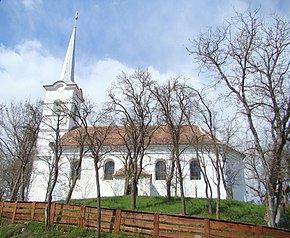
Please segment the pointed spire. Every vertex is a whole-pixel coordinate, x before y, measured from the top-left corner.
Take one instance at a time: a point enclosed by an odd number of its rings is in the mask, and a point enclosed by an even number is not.
[[[69,44],[66,54],[61,74],[59,80],[68,83],[74,83],[74,74],[75,56],[75,45],[76,33],[76,29],[78,17],[78,13],[76,13],[75,18],[74,28],[73,29]]]

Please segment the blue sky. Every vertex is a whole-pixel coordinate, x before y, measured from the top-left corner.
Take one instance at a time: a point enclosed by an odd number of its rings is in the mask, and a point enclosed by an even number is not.
[[[74,15],[77,10],[79,17],[77,30],[76,63],[75,79],[84,92],[86,96],[95,100],[104,100],[106,91],[122,71],[130,72],[136,68],[149,69],[156,80],[163,80],[175,75],[184,75],[194,84],[199,84],[203,80],[196,70],[186,49],[190,44],[190,40],[209,27],[220,25],[227,19],[234,14],[234,10],[243,11],[249,7],[254,8],[261,7],[261,12],[265,17],[274,12],[289,19],[290,1],[285,0],[154,0],[40,0],[0,0],[0,103],[9,101],[14,98],[34,100],[38,98],[43,99],[44,93],[43,85],[52,83],[58,80],[74,22]]]

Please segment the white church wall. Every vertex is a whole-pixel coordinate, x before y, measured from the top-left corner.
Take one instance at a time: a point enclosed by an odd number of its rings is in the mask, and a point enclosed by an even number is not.
[[[46,162],[36,159],[34,162],[33,177],[32,175],[33,178],[29,193],[29,200],[32,201],[44,201],[45,199],[47,187],[48,175],[48,167]]]
[[[155,171],[155,165],[156,161],[163,159],[169,162],[169,158],[170,154],[164,149],[156,153],[156,148],[149,152],[148,152],[144,159],[144,172],[151,176],[141,177],[138,183],[138,196],[166,196],[166,180],[156,180]],[[86,155],[83,160],[81,171],[81,176],[78,180],[72,196],[73,199],[77,199],[92,198],[96,197],[96,191],[95,172],[93,160],[89,155]],[[115,177],[111,180],[104,180],[104,168],[103,166],[106,161],[112,160],[115,164],[115,172],[123,167],[123,163],[120,154],[116,153],[112,153],[107,155],[102,160],[102,165],[99,170],[100,178],[101,196],[122,196],[124,192],[125,181],[123,177]],[[191,153],[187,153],[182,156],[182,162],[184,181],[184,189],[186,197],[190,197],[205,198],[205,183],[201,174],[201,179],[193,180],[190,179],[190,172],[189,163],[194,157],[192,151]],[[31,197],[34,200],[38,200],[43,201],[45,197],[48,174],[47,166],[43,161],[39,161],[35,164],[40,173],[31,190]],[[64,154],[62,159],[59,180],[56,187],[54,195],[54,199],[65,199],[68,190],[70,167],[69,160],[65,157],[73,155]],[[213,193],[213,198],[217,196],[215,183],[216,181],[215,172],[210,162],[207,162],[207,173],[210,179]],[[244,200],[244,184],[242,182],[233,187],[234,199],[239,200]],[[172,196],[180,196],[179,185],[175,176],[173,179],[173,185],[171,189]],[[226,199],[226,193],[222,184],[221,186],[221,198]],[[239,181],[245,181],[241,176]],[[209,161],[209,157],[205,158]],[[243,175],[242,171],[240,176]]]
[[[50,170],[49,165],[51,162],[52,157],[50,156],[41,156],[43,157],[38,157],[34,162],[34,167],[33,171],[32,176],[33,177],[29,194],[29,200],[32,201],[43,201],[46,199],[46,195],[48,184]],[[61,162],[60,161],[59,168],[59,173],[55,189],[55,191],[53,195],[53,200],[59,200],[64,199],[67,193],[67,171],[65,167],[65,163]]]

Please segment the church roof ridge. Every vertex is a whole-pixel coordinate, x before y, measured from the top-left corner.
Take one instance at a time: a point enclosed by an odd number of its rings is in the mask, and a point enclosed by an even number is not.
[[[183,125],[181,129],[180,144],[185,144],[183,145],[195,143],[206,145],[213,144],[213,141],[204,130],[200,130],[200,127],[197,125]],[[151,145],[168,145],[172,143],[169,133],[170,133],[167,125],[153,125],[149,127],[154,131],[152,136]],[[105,145],[115,146],[119,146],[124,144],[123,138],[126,134],[125,127],[121,125],[113,125],[110,130],[108,136],[105,141]],[[77,127],[65,133],[62,138],[62,144],[65,146],[78,146],[77,138],[80,134],[83,127]],[[106,132],[106,130],[110,127],[105,125],[99,126],[90,126],[88,129],[89,133],[93,134],[97,130]],[[218,140],[217,143],[221,143]]]

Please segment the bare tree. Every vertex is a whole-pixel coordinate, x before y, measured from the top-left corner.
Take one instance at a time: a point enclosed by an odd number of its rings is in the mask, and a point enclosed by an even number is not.
[[[208,153],[204,150],[203,140],[204,134],[203,134],[199,136],[195,133],[193,126],[189,126],[192,132],[192,136],[187,140],[192,144],[192,146],[195,152],[195,156],[199,164],[201,173],[202,173],[203,178],[205,185],[205,192],[207,200],[208,206],[208,210],[209,214],[213,214],[213,192],[210,175],[208,173],[208,165],[209,167],[207,156]],[[189,125],[191,125],[191,120],[189,117]]]
[[[47,108],[53,112],[53,116],[48,116],[43,118],[42,123],[43,128],[49,129],[50,133],[45,139],[48,141],[50,149],[50,156],[43,158],[39,158],[45,161],[48,165],[49,169],[48,182],[47,184],[46,199],[45,199],[47,203],[45,209],[45,225],[47,229],[51,224],[50,218],[52,199],[53,193],[58,179],[59,171],[59,165],[63,152],[63,147],[61,143],[61,129],[63,125],[67,122],[67,117],[68,117],[67,113],[65,109],[65,104],[57,105],[57,108],[52,108],[48,105],[44,105],[44,107],[49,107]]]
[[[97,237],[101,237],[101,199],[100,182],[100,178],[99,171],[102,166],[102,164],[104,157],[111,149],[106,143],[112,129],[111,121],[107,111],[102,109],[98,109],[96,105],[87,100],[85,104],[84,102],[81,107],[75,116],[75,119],[78,123],[80,127],[75,129],[75,135],[74,139],[77,144],[80,150],[79,156],[79,160],[75,172],[79,169],[83,157],[85,153],[89,152],[94,162],[95,176],[96,185],[97,191],[97,215],[98,219],[97,228]],[[76,180],[76,173],[75,178]]]
[[[86,131],[82,130],[76,130],[76,132],[74,136],[73,135],[73,139],[76,143],[78,148],[78,154],[73,156],[72,158],[68,158],[70,163],[70,168],[71,166],[69,177],[69,187],[65,202],[68,204],[70,202],[72,194],[75,188],[77,181],[79,178],[81,171],[82,162],[84,157],[87,153],[89,149],[88,149],[86,145],[87,139],[87,135]],[[79,118],[76,116],[74,116],[75,119]],[[85,120],[84,116],[81,120]],[[76,115],[80,115],[79,113]]]
[[[169,173],[166,179],[167,194],[167,198],[170,199],[171,197],[171,192],[172,180],[174,176],[175,167],[176,165],[180,192],[182,208],[182,214],[185,215],[186,213],[185,194],[184,196],[183,176],[184,178],[181,160],[181,155],[185,149],[180,145],[180,137],[182,132],[182,128],[187,124],[187,118],[186,114],[190,113],[191,107],[192,92],[184,82],[180,82],[180,78],[173,78],[167,82],[163,85],[151,85],[150,88],[156,99],[160,113],[159,118],[159,123],[163,123],[167,126],[170,137],[172,143],[171,154],[171,163]]]
[[[216,218],[219,219],[220,217],[220,198],[221,194],[222,172],[222,165],[221,152],[220,148],[221,142],[217,138],[217,127],[218,129],[216,114],[210,102],[208,102],[204,94],[195,89],[191,88],[196,96],[195,100],[193,100],[192,107],[197,114],[197,115],[201,120],[201,124],[205,126],[205,130],[206,129],[211,140],[211,144],[213,148],[209,147],[204,147],[200,149],[207,150],[207,154],[210,159],[212,165],[214,169],[216,179],[213,180],[216,186],[217,197],[216,200]],[[211,153],[212,149],[214,154],[212,157]]]
[[[226,199],[230,200],[234,198],[234,194],[233,189],[234,191],[236,185],[240,184],[241,174],[244,178],[244,173],[245,165],[244,161],[245,155],[241,153],[233,148],[237,148],[241,149],[241,145],[245,142],[239,137],[240,125],[237,114],[232,114],[231,116],[227,115],[225,120],[221,118],[221,123],[218,129],[219,138],[223,144],[220,147],[219,146],[222,160],[221,167],[221,176],[222,180],[226,193]],[[238,153],[240,157],[236,156],[232,156],[231,158],[227,158],[229,154],[235,154]]]
[[[148,85],[152,84],[151,75],[146,71],[139,70],[130,75],[123,73],[119,78],[117,84],[113,86],[109,94],[110,102],[110,107],[112,111],[116,116],[116,118],[123,127],[124,131],[123,135],[119,133],[123,140],[126,154],[125,171],[127,183],[130,182],[132,191],[132,199],[131,203],[132,209],[136,209],[136,199],[138,192],[138,181],[143,169],[143,160],[145,153],[151,142],[152,136],[156,128],[151,125],[153,118],[153,113],[155,105],[152,104],[152,98],[151,93],[148,89]]]
[[[223,27],[219,27],[215,30],[210,29],[207,33],[202,34],[196,39],[192,41],[192,49],[189,51],[193,54],[196,61],[202,68],[204,67],[216,76],[215,84],[226,85],[226,95],[232,99],[232,105],[236,105],[238,110],[246,119],[254,146],[252,149],[257,157],[258,163],[262,164],[263,172],[266,176],[264,181],[266,193],[266,217],[268,225],[273,227],[278,225],[280,219],[282,195],[283,179],[283,151],[289,136],[290,127],[289,122],[290,111],[289,80],[289,68],[290,30],[289,23],[276,16],[272,17],[270,22],[266,22],[258,16],[258,11],[249,11],[242,14],[237,13],[236,17],[226,22]]]
[[[15,200],[19,199],[23,200],[27,199],[30,184],[32,165],[36,150],[36,142],[38,134],[41,117],[40,103],[33,104],[29,102],[20,103],[12,102],[9,107],[3,107],[0,111],[0,153],[2,161],[2,169],[1,180],[5,181],[9,188],[9,200]]]

